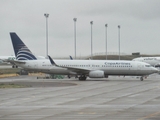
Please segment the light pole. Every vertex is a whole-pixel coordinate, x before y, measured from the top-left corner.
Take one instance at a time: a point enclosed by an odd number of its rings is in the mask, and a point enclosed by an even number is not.
[[[106,30],[106,61],[107,59],[107,26],[109,25],[105,24]]]
[[[73,18],[74,24],[74,33],[75,45],[75,60],[76,58],[76,24],[77,18]]]
[[[46,58],[49,58],[47,57],[48,55],[48,22],[47,17],[48,19],[49,15],[50,14],[46,13],[44,15],[46,18]]]
[[[93,56],[92,49],[92,29],[93,21],[90,21],[91,27],[91,60]]]
[[[118,33],[119,45],[119,61],[120,59],[120,25],[118,25]]]

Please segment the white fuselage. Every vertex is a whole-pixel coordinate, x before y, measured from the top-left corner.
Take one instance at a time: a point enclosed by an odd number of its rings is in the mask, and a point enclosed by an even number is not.
[[[23,61],[26,63],[19,63],[21,64],[14,63],[21,67],[25,69],[30,70],[47,73],[54,74],[73,75],[79,75],[84,74],[88,75],[90,71],[99,71],[97,70],[104,71],[105,76],[106,75],[135,75],[139,76],[152,74],[153,73],[157,71],[157,69],[152,67],[148,64],[140,62],[130,61],[125,61],[107,60],[54,60],[55,62],[59,67],[55,66],[52,65],[49,60],[45,59],[47,60],[31,60]]]

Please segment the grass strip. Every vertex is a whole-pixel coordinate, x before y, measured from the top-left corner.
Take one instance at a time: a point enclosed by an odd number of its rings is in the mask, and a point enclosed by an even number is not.
[[[30,86],[24,85],[20,85],[12,83],[6,83],[8,84],[0,83],[0,88],[23,88],[32,87]]]

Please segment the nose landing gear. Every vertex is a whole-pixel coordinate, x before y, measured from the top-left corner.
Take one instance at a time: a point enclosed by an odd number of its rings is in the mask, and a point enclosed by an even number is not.
[[[142,82],[144,80],[143,76],[141,76],[140,79]]]

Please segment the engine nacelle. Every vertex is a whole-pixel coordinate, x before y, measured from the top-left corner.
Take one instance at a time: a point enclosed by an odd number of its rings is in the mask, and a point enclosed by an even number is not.
[[[92,78],[104,78],[105,74],[104,75],[104,71],[97,70],[89,72],[89,77]]]

